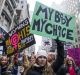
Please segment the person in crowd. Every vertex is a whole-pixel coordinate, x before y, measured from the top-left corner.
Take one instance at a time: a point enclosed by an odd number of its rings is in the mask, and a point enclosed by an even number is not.
[[[55,52],[50,52],[52,51],[48,52],[48,59],[47,57],[48,62],[50,65],[55,61],[56,57],[55,58],[56,54]]]
[[[3,75],[11,75],[11,71],[9,70],[9,66],[8,62],[9,58],[5,55],[1,57],[0,62],[1,62],[0,65],[0,71],[1,69],[0,74]]]
[[[20,70],[21,75],[25,75],[27,69],[29,68],[30,64],[28,57],[25,52],[24,50],[23,54],[22,61],[23,62],[21,67]]]
[[[67,57],[66,61],[67,67],[68,65],[68,70],[70,75],[80,75],[80,71],[78,67],[79,66],[76,66],[74,59],[71,57]]]
[[[70,57],[65,58],[64,65],[62,65],[60,69],[58,71],[58,75],[80,75],[80,71],[78,67],[76,65],[72,57],[68,56]]]
[[[25,69],[29,64],[30,63],[28,59],[28,57],[25,52],[24,50],[23,57],[23,65]]]
[[[14,56],[13,61],[12,71],[12,75],[17,75],[18,71],[18,54],[17,52]]]
[[[55,75],[63,63],[64,61],[64,50],[63,43],[57,39],[56,41],[57,45],[57,56],[55,62],[52,63],[52,65],[48,65],[47,58],[48,56],[46,51],[44,50],[40,50],[37,52],[36,59],[36,63],[31,67],[27,70],[26,75]]]
[[[35,55],[31,55],[30,61],[30,65],[34,65],[36,61],[36,56]]]

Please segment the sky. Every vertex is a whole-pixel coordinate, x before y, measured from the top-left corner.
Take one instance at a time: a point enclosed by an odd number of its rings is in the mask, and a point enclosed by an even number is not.
[[[63,0],[27,0],[27,2],[28,2],[30,6],[29,10],[32,11],[34,10],[34,8],[36,1],[40,2],[48,6],[51,6],[54,1],[56,4],[60,4]]]
[[[50,7],[51,7],[51,6],[53,2],[57,4],[59,4],[64,0],[27,0],[27,1],[29,4],[29,11],[34,11],[34,7],[36,2],[37,1],[46,5]],[[39,47],[40,46],[41,46],[42,41],[42,37],[38,35],[34,35],[36,42],[36,46],[35,44],[36,53],[38,51]]]

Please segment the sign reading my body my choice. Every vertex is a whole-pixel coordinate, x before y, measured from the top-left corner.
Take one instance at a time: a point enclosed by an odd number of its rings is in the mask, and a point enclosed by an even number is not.
[[[38,2],[36,2],[36,3],[32,19],[30,31],[32,32],[30,33],[37,34],[42,36],[49,37],[55,39],[56,39],[57,36],[61,37],[60,38],[60,40],[70,42],[74,42],[74,39],[75,35],[74,37],[75,31],[74,33],[75,25],[75,17],[64,14],[58,11],[48,7]]]
[[[12,55],[13,54],[17,51],[17,52],[21,52],[23,49],[28,47],[34,44],[35,44],[35,40],[33,34],[30,33],[30,24],[28,18],[26,19],[20,23],[20,24],[15,27],[5,36],[6,38],[5,42],[6,44],[6,52],[8,56]]]

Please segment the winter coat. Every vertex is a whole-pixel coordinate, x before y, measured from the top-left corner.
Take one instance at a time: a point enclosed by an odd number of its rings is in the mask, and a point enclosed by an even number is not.
[[[10,70],[9,70],[7,65],[3,66],[1,64],[0,69],[0,75],[12,75]]]
[[[57,54],[55,62],[53,62],[51,66],[54,71],[56,74],[57,75],[57,73],[59,69],[64,63],[64,44],[60,41],[58,40],[56,41],[57,45]]]
[[[65,64],[61,66],[61,69],[60,67],[57,73],[57,75],[67,75],[65,74],[69,73],[68,66],[65,65]],[[78,67],[76,66],[74,67],[76,74],[76,75],[80,75],[80,71]]]
[[[47,65],[47,67],[48,69],[44,71],[44,67],[36,67],[36,66],[31,67],[30,69],[27,71],[26,75],[55,75],[55,73],[57,74],[58,71],[60,67],[63,65],[64,62],[64,47],[63,44],[61,42],[57,40],[57,58],[56,58],[56,61],[52,63],[52,65],[50,66]],[[48,67],[50,67],[48,68]],[[54,72],[56,72],[54,73]],[[49,69],[50,68],[50,69]]]
[[[17,75],[18,71],[18,64],[14,64],[12,68],[12,75]]]
[[[69,73],[67,67],[68,66],[62,65],[59,69],[57,73],[57,75],[67,75],[65,74]]]
[[[32,66],[28,71],[26,75],[53,75],[54,74],[55,75],[51,67],[50,68],[50,64],[49,66],[48,63],[46,67],[35,66],[37,65]]]

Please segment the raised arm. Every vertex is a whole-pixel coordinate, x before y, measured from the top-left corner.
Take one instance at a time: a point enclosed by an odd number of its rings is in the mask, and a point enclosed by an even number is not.
[[[64,44],[57,38],[56,42],[57,44],[57,56],[55,62],[52,63],[52,67],[55,73],[58,71],[61,66],[62,64],[63,66],[64,60]]]

